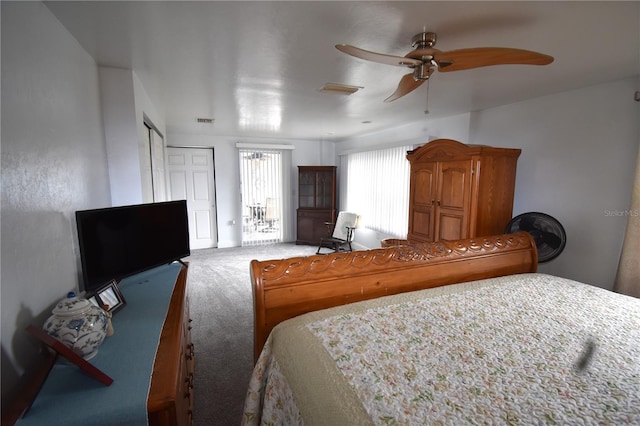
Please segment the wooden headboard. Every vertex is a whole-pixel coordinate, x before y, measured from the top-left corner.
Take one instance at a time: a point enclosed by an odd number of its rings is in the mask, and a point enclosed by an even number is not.
[[[526,232],[519,233],[431,243],[419,243],[362,251],[263,261],[252,260],[250,265],[254,304],[254,361],[257,359],[272,328],[280,322],[304,313],[388,295],[486,278],[537,271],[537,249],[532,237]]]

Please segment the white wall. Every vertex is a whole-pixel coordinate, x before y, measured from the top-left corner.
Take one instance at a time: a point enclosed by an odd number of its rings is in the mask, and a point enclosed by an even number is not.
[[[133,83],[133,87],[136,131],[140,174],[140,189],[142,196],[141,202],[146,203],[153,202],[153,192],[150,149],[148,135],[148,130],[144,123],[145,119],[149,120],[150,122],[166,140],[166,133],[164,111],[157,107],[157,103],[153,101],[149,93],[145,88],[135,72],[129,71],[132,75]],[[105,122],[105,127],[110,123]]]
[[[470,114],[463,114],[439,119],[428,119],[426,115],[424,120],[410,123],[405,125],[363,135],[356,137],[338,141],[336,149],[336,156],[361,150],[369,150],[377,148],[385,148],[403,145],[421,145],[429,141],[440,138],[448,138],[468,143],[469,137]]]
[[[141,203],[143,198],[141,183],[140,152],[130,148],[137,146],[138,136],[137,128],[133,76],[132,70],[108,67],[100,67],[99,72],[102,108],[109,167],[111,199],[114,206],[137,204]]]
[[[218,248],[240,246],[242,241],[241,229],[242,215],[240,196],[240,180],[238,150],[235,146],[237,142],[257,144],[280,144],[293,146],[291,174],[292,178],[290,194],[292,202],[290,215],[294,220],[290,224],[289,241],[295,240],[295,212],[298,198],[297,187],[297,165],[335,165],[335,148],[333,143],[324,141],[306,141],[279,139],[257,138],[241,138],[229,136],[215,136],[204,133],[178,133],[169,131],[166,142],[168,146],[185,147],[205,147],[214,149],[214,161],[216,185],[216,196],[218,231]]]
[[[625,229],[626,217],[611,215],[606,212],[626,211],[629,207],[633,177],[640,138],[640,103],[634,101],[634,92],[638,90],[637,79],[631,78],[473,113],[470,131],[471,143],[519,148],[523,150],[518,162],[514,215],[529,211],[539,211],[552,215],[562,223],[567,233],[567,246],[558,258],[540,265],[539,271],[559,275],[611,289],[614,281]]]
[[[147,129],[144,123],[145,117],[165,136],[165,126],[164,113],[157,108],[138,77],[132,70],[112,67],[100,67],[99,72],[102,108],[110,174],[111,199],[114,206],[153,202],[151,166]]]
[[[37,345],[23,330],[29,322],[40,326],[48,316],[53,305],[69,291],[78,290],[80,280],[74,211],[110,204],[109,183],[100,107],[98,71],[95,63],[41,2],[1,2],[2,58],[2,117],[1,295],[2,321],[2,402],[20,374],[33,361]]]

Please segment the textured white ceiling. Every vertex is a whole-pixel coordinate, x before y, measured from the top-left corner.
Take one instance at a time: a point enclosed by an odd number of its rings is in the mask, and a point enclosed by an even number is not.
[[[323,140],[339,139],[405,123],[463,113],[640,74],[640,2],[481,2],[444,2],[246,1],[169,1],[151,2],[54,1],[45,3],[100,65],[132,68],[165,118],[168,131],[199,132],[224,135]],[[553,56],[556,60],[548,66],[505,65],[432,75],[429,86],[429,114],[425,116],[426,84],[405,97],[386,105],[383,100],[392,93],[407,69],[364,61],[341,53],[333,46],[343,43],[382,53],[402,56],[411,50],[411,36],[424,30],[438,33],[437,48],[444,51],[474,47],[511,47],[533,50]],[[328,82],[365,87],[351,96],[321,93],[318,89]],[[196,124],[196,117],[216,118],[213,127]]]

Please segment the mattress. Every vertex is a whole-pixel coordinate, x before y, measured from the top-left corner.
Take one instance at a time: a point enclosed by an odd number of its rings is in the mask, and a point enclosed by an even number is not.
[[[543,274],[521,274],[401,294],[309,313],[283,322],[273,329],[257,362],[248,388],[242,424],[321,425],[512,424],[640,424],[640,300],[574,281]]]

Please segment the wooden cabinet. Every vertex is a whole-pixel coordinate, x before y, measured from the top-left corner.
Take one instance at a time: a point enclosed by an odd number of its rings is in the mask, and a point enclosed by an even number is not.
[[[296,244],[318,245],[322,237],[327,235],[326,222],[334,222],[336,215],[336,166],[298,166],[298,186],[297,235]]]
[[[438,139],[424,145],[408,153],[407,158],[411,162],[408,240],[425,242],[460,239],[499,234],[503,232],[512,215],[517,160],[522,150],[468,145],[449,139]]]
[[[183,267],[180,272],[174,289],[161,335],[154,365],[147,403],[149,425],[158,426],[193,425],[193,417],[194,395],[193,396],[195,363],[194,354],[194,348],[191,338],[191,331],[187,285],[187,268]]]

